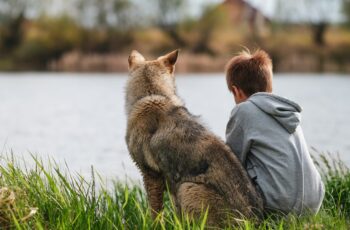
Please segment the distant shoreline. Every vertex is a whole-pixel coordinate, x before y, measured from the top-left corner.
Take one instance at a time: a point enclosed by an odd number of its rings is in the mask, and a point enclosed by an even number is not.
[[[103,77],[124,77],[128,75],[128,72],[108,71],[69,71],[47,70],[24,70],[4,71],[0,70],[0,77],[6,77],[6,75],[10,76],[27,77],[25,76],[33,77],[33,74],[37,74],[38,77],[50,77],[61,76],[74,77],[95,77],[100,74]],[[350,77],[350,73],[325,72],[318,73],[312,72],[278,72],[274,71],[274,77],[298,77],[299,75],[302,77],[308,76],[309,77],[329,77],[327,78],[336,77],[346,77],[344,78]],[[225,73],[224,71],[218,72],[220,71],[214,72],[180,72],[176,70],[175,74],[178,77],[203,77],[204,74],[207,77],[217,77],[219,76],[224,77]]]
[[[50,71],[69,72],[116,72],[121,73],[128,72],[128,54],[85,54],[78,52],[69,52],[56,61],[51,61],[46,69]],[[274,62],[274,72],[279,73],[350,73],[350,63],[345,62],[339,63],[332,62],[329,60],[325,62],[325,57],[321,57],[316,54],[301,54],[295,53],[295,54],[281,58],[276,59],[274,53],[271,56]],[[226,55],[218,56],[213,56],[202,54],[195,54],[184,52],[182,52],[176,66],[177,73],[223,73],[225,70],[225,65],[231,57]],[[150,61],[152,57],[145,55]]]

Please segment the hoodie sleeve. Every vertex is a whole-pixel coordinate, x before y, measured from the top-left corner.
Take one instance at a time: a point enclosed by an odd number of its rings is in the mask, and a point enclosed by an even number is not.
[[[245,131],[243,127],[240,125],[243,123],[241,111],[240,112],[239,106],[237,106],[232,110],[231,115],[226,128],[226,143],[231,149],[245,167],[246,163],[247,153],[249,149],[250,143],[245,137]]]

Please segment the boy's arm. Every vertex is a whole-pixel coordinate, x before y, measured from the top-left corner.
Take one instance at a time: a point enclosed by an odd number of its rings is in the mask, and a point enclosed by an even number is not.
[[[232,110],[231,115],[229,121],[226,128],[226,143],[231,149],[234,153],[239,159],[244,166],[245,166],[246,159],[248,150],[250,145],[248,140],[246,140],[245,136],[246,130],[241,126],[242,120],[240,117],[241,116],[239,112],[239,106],[237,106]]]

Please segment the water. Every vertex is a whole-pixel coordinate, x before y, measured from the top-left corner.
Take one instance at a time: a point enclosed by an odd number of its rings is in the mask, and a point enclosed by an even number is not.
[[[13,151],[15,155],[22,156],[26,159],[30,158],[29,152],[46,158],[51,157],[61,165],[67,164],[71,171],[75,171],[88,176],[92,165],[104,177],[110,179],[123,179],[127,176],[132,179],[140,180],[140,174],[129,157],[124,139],[126,124],[126,119],[124,111],[124,88],[127,78],[126,74],[39,74],[35,73],[23,74],[8,74],[2,73],[0,77],[0,152],[5,153]],[[275,93],[289,98],[301,104],[304,110],[302,124],[306,139],[309,145],[321,151],[328,151],[334,154],[338,152],[350,167],[350,102],[350,76],[328,75],[317,76],[309,75],[276,75],[274,82],[274,89]],[[227,91],[224,78],[222,74],[215,75],[189,75],[177,77],[178,93],[184,100],[189,110],[196,115],[201,115],[203,122],[214,132],[224,138],[225,127],[230,111],[234,105],[233,98]]]

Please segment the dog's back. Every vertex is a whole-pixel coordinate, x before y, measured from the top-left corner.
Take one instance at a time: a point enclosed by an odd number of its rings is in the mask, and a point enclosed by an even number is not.
[[[229,211],[233,216],[242,215],[246,217],[252,217],[256,211],[262,211],[262,201],[240,163],[228,147],[217,137],[198,122],[196,118],[190,114],[176,95],[173,74],[177,53],[172,53],[153,62],[146,62],[139,54],[134,52],[131,56],[130,67],[130,79],[127,88],[127,96],[128,126],[126,139],[130,153],[135,162],[141,170],[152,209],[157,213],[161,208],[161,198],[166,183],[168,183],[170,191],[178,208],[182,211],[197,216],[207,207],[209,207],[209,221],[213,224],[221,223],[226,217],[225,213]],[[135,84],[139,84],[136,89]]]

